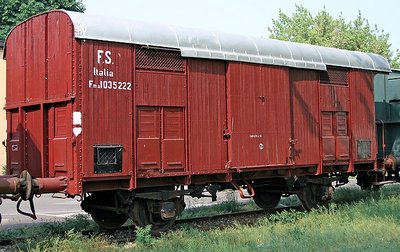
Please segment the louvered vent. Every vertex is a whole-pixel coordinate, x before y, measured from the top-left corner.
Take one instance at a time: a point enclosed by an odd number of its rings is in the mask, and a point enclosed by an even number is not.
[[[328,68],[327,72],[321,72],[320,75],[320,82],[326,84],[333,84],[344,85],[348,85],[348,73],[346,70],[338,69],[331,69],[333,68],[329,69]]]
[[[103,173],[112,173],[121,172],[122,170],[122,152],[123,148],[122,145],[95,145],[94,148],[94,171],[96,174]]]
[[[181,57],[180,52],[167,50],[150,49],[142,48],[137,48],[136,53],[136,66],[138,69],[161,70],[167,71],[184,72],[184,63]]]
[[[337,135],[340,136],[346,136],[348,135],[347,130],[347,120],[346,113],[344,112],[338,112],[336,113],[337,131]]]

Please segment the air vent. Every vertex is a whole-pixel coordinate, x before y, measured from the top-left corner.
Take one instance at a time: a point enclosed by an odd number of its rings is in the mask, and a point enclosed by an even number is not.
[[[122,145],[94,145],[94,173],[98,174],[105,173],[116,173],[122,171],[122,152],[123,148]]]
[[[358,159],[370,159],[371,157],[371,141],[367,139],[368,140],[357,140],[357,155]]]
[[[348,85],[348,71],[342,69],[328,68],[327,72],[321,72],[320,75],[320,82],[324,84],[331,84],[344,85]]]
[[[184,62],[181,57],[180,52],[176,51],[155,49],[137,48],[136,51],[136,68],[140,69],[157,70],[167,71],[184,72]]]

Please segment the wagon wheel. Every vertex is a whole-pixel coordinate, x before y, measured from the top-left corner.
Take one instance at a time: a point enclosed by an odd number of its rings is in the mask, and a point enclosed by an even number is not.
[[[374,177],[370,176],[365,172],[364,173],[360,172],[357,176],[357,185],[359,185],[362,190],[371,190],[373,186],[372,187],[373,178]]]
[[[297,194],[304,209],[308,211],[320,207],[328,207],[329,202],[332,198],[333,194],[333,187],[330,185],[320,185],[308,183],[303,187],[300,190]]]
[[[103,229],[109,229],[107,230],[115,229],[120,227],[127,221],[128,217],[126,214],[118,214],[117,212],[108,210],[101,209],[101,207],[115,207],[114,196],[115,192],[111,191],[105,191],[103,192],[96,192],[91,195],[84,200],[81,205],[84,210],[89,213],[94,221]]]
[[[281,198],[281,193],[272,192],[268,192],[264,190],[254,188],[255,190],[255,194],[253,198],[253,199],[257,206],[264,209],[265,210],[271,210],[275,208],[279,202]]]
[[[162,219],[160,214],[157,212],[152,212],[150,206],[157,202],[150,200],[138,199],[134,202],[133,209],[131,212],[131,216],[136,225],[139,226],[144,227],[151,224],[151,235],[158,235],[162,232],[167,231],[174,223],[177,217],[173,217],[168,219]]]
[[[95,209],[90,212],[90,214],[92,218],[100,227],[100,228],[109,230],[116,229],[120,227],[127,221],[128,217],[124,214],[118,214],[114,212],[96,209]]]

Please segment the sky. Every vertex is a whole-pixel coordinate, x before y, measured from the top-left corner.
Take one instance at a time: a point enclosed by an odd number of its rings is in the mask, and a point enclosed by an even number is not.
[[[82,0],[86,7],[86,13],[108,16],[113,16],[157,23],[196,28],[260,37],[269,37],[267,27],[272,27],[272,19],[278,19],[279,9],[290,16],[295,11],[295,4],[300,4],[307,8],[314,15],[324,8],[336,19],[341,14],[347,21],[354,20],[360,10],[363,17],[367,19],[371,26],[377,25],[379,29],[389,34],[389,41],[392,45],[391,50],[400,49],[400,31],[396,17],[400,15],[399,10],[400,4],[399,0],[276,0]]]

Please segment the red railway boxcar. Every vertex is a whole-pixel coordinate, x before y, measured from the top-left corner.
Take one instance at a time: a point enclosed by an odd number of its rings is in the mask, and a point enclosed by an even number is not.
[[[102,228],[117,228],[130,218],[140,225],[152,224],[154,232],[166,230],[184,207],[183,196],[202,197],[206,189],[214,199],[218,190],[233,188],[239,190],[243,197],[252,197],[259,206],[266,209],[274,208],[282,195],[297,194],[307,210],[329,201],[332,195],[332,184],[345,184],[350,174],[374,169],[376,152],[373,77],[376,72],[390,72],[390,67],[386,59],[378,55],[281,41],[210,32],[57,10],[35,16],[17,25],[7,37],[5,56],[7,63],[7,175],[0,178],[0,196],[6,198],[13,194],[21,200],[32,200],[32,194],[63,191],[69,197],[82,196],[82,206]]]

